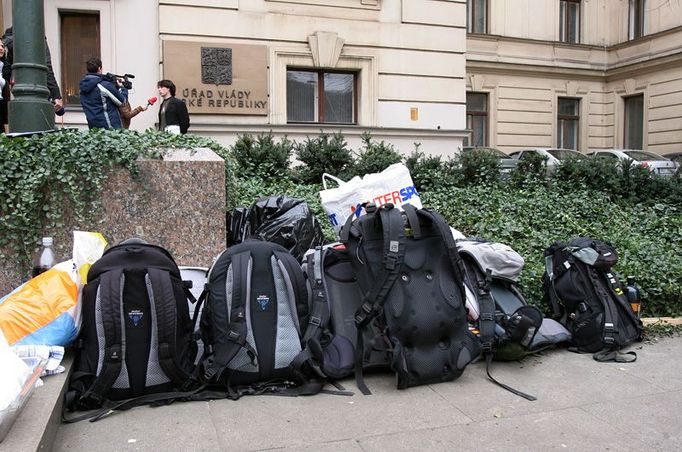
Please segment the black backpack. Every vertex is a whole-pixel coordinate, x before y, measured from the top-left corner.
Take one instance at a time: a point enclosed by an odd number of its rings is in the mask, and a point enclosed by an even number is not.
[[[339,379],[352,375],[355,367],[357,329],[355,323],[355,314],[362,304],[362,292],[359,285],[346,248],[343,244],[337,243],[309,250],[305,255],[302,266],[309,289],[311,324],[306,332],[309,344],[315,341],[319,342],[318,348],[323,352],[318,354],[321,369],[326,376],[333,379]],[[378,317],[363,330],[364,353],[362,353],[362,367],[366,370],[385,370],[389,368],[390,356],[390,342],[385,333],[385,326],[380,322],[382,318]]]
[[[267,392],[287,392],[292,395],[314,394],[320,391],[323,385],[316,377],[314,359],[304,343],[304,335],[309,321],[307,291],[301,266],[286,249],[278,244],[254,240],[248,240],[228,249],[220,255],[210,269],[204,294],[205,302],[200,324],[201,336],[205,346],[201,373],[205,384],[227,390],[227,397],[237,399],[243,395]]]
[[[555,242],[545,252],[546,269],[543,279],[546,298],[557,320],[564,325],[572,334],[571,343],[577,351],[594,353],[594,358],[599,361],[612,361],[627,362],[636,360],[636,355],[633,351],[622,355],[618,350],[642,338],[643,326],[632,310],[620,282],[612,268],[618,261],[617,251],[611,246],[601,241],[584,237],[579,237],[567,243]]]
[[[362,303],[355,315],[357,331],[356,382],[363,393],[370,393],[362,378],[362,358],[365,354],[364,331],[378,317],[385,326],[386,335],[390,341],[390,366],[397,375],[397,387],[401,389],[413,386],[454,380],[461,375],[464,369],[480,352],[479,342],[469,330],[464,306],[465,294],[463,282],[464,272],[450,228],[439,214],[429,209],[417,209],[406,203],[403,213],[388,203],[378,208],[370,204],[367,208],[367,214],[354,220],[350,218],[341,230],[341,241],[345,243],[362,292]]]
[[[191,389],[196,345],[193,336],[193,326],[189,315],[188,300],[193,300],[171,255],[163,248],[134,239],[110,248],[88,271],[88,281],[82,292],[82,327],[76,345],[76,355],[64,406],[67,411],[101,408],[122,409],[154,401],[173,398],[171,393]],[[66,421],[82,420],[88,416],[71,419]]]

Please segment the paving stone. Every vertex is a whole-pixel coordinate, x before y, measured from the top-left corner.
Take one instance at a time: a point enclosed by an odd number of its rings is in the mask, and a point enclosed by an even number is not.
[[[682,450],[682,417],[680,411],[682,404],[682,391],[676,391],[652,395],[631,399],[608,402],[582,407],[587,412],[621,430],[624,437],[639,437],[648,444],[649,449],[667,451]]]
[[[380,451],[384,450],[399,451],[417,450],[422,451],[480,450],[487,451],[502,451],[601,450],[612,449],[622,451],[644,449],[644,443],[622,434],[620,430],[604,422],[587,415],[580,408],[530,414],[514,418],[500,419],[446,427],[406,431],[399,434],[383,435],[359,440],[360,445],[364,451]]]

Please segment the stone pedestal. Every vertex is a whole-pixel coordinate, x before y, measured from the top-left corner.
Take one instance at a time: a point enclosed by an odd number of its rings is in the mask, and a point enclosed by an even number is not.
[[[45,235],[54,235],[58,260],[70,259],[72,244],[72,230],[81,230],[101,232],[111,246],[130,237],[138,237],[168,249],[179,265],[210,267],[215,256],[226,247],[225,203],[226,199],[224,161],[210,149],[202,148],[193,153],[188,150],[173,150],[162,160],[140,160],[140,179],[133,179],[127,170],[118,168],[113,170],[103,189],[101,215],[91,224],[76,224],[67,220],[67,227],[57,231],[45,231]],[[14,262],[0,262],[0,296],[6,294],[23,281],[26,277]]]

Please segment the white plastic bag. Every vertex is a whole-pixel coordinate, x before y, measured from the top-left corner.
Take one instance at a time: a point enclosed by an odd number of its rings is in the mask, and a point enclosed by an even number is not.
[[[395,163],[379,173],[368,174],[361,178],[357,176],[346,182],[325,172],[322,179],[324,190],[320,192],[321,203],[333,228],[337,233],[350,216],[358,217],[365,213],[362,204],[366,202],[371,202],[379,206],[387,203],[391,203],[398,207],[406,203],[412,204],[417,208],[422,208],[421,200],[406,166],[401,163]],[[328,179],[336,182],[340,185],[335,188],[327,188]]]

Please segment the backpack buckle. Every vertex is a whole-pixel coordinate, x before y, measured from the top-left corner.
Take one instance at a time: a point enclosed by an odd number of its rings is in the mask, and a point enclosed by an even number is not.
[[[479,319],[485,321],[494,321],[495,319],[495,318],[494,314],[490,313],[480,313],[479,315]]]
[[[356,313],[354,318],[357,325],[362,326],[366,325],[371,319],[370,314],[372,314],[374,310],[372,304],[365,302]]]
[[[238,333],[232,330],[228,333],[228,339],[236,343],[241,346],[243,346],[245,342],[245,339]]]
[[[321,324],[321,319],[317,317],[311,316],[310,321],[309,319],[309,324],[319,327]]]
[[[490,340],[486,340],[488,341],[481,341],[481,343],[482,349],[484,353],[491,353],[493,349],[493,342]]]
[[[386,258],[385,267],[389,270],[394,270],[396,266],[397,260],[397,256],[391,255],[387,255]]]

